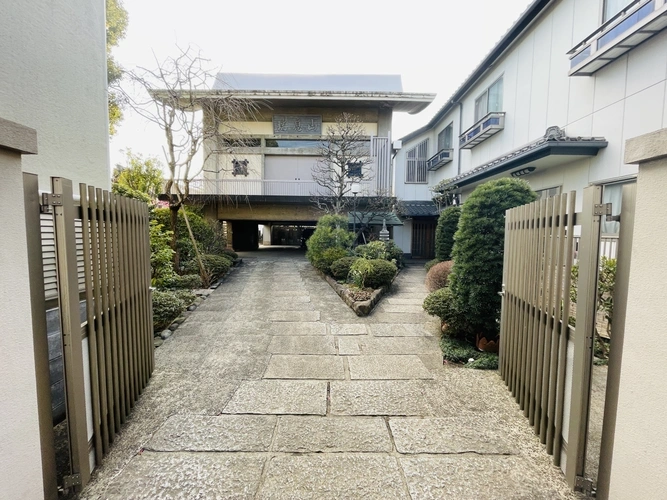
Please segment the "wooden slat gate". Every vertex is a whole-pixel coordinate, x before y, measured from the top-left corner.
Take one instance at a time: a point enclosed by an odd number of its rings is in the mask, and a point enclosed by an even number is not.
[[[598,185],[584,189],[582,213],[575,213],[576,200],[575,191],[508,210],[506,214],[501,326],[500,374],[549,454],[553,455],[554,464],[563,466],[568,482],[573,489],[580,487],[583,480],[594,334],[601,216],[607,211],[607,206],[601,204],[602,192]],[[576,329],[569,326],[571,271],[573,260],[575,226],[580,226],[579,274]],[[568,347],[574,351],[574,357],[568,363]],[[567,440],[563,432],[567,426]],[[561,465],[562,455],[567,460]]]
[[[92,464],[99,464],[150,378],[154,367],[150,272],[149,219],[146,204],[82,184],[79,188],[79,204],[75,203],[71,180],[52,177],[52,193],[43,194],[43,209],[52,215],[55,245],[55,261],[65,374],[66,404],[69,437],[71,473],[64,478],[62,487],[81,489],[89,480]],[[92,437],[88,432],[88,414],[92,413]],[[85,319],[81,317],[80,300],[85,300]],[[78,270],[83,265],[84,283],[82,288]],[[90,381],[90,394],[86,394],[86,378]]]

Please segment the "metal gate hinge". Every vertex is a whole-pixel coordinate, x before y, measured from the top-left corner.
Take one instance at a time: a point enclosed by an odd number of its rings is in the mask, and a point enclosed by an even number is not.
[[[81,481],[81,475],[79,474],[71,474],[73,475],[64,476],[63,479],[63,487],[64,489],[68,489],[74,486],[79,486],[82,484]]]
[[[585,495],[591,497],[589,496],[594,496],[596,490],[594,482],[590,479],[579,476],[577,476],[575,482],[575,490],[580,491]]]
[[[610,203],[605,203],[601,204],[595,204],[594,207],[593,215],[596,216],[602,216],[611,215],[612,213],[612,204]]]
[[[51,206],[63,206],[62,195],[58,194],[46,193],[42,193],[42,198],[41,213],[51,213]]]

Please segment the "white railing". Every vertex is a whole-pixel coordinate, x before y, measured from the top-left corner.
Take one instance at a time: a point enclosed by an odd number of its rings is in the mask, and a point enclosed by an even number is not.
[[[190,181],[189,191],[191,195],[218,195],[241,196],[272,196],[305,197],[326,196],[331,194],[324,188],[320,186],[314,181],[278,180],[246,179],[195,179]],[[385,190],[378,190],[372,181],[360,183],[361,189],[357,196],[363,197],[370,196],[375,196],[379,193],[384,194]],[[354,196],[350,191],[346,196]]]
[[[605,257],[609,259],[616,259],[617,255],[619,238],[617,234],[607,234],[601,236],[600,241],[600,248],[599,253],[600,257]],[[576,236],[574,239],[575,248],[574,249],[575,262],[577,261],[578,255],[580,237]]]

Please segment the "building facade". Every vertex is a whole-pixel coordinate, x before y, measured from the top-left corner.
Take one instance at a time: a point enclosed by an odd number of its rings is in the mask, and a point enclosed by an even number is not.
[[[434,98],[434,94],[413,94],[403,92],[400,76],[392,75],[275,75],[219,74],[212,90],[202,92],[199,98],[207,101],[227,95],[246,103],[244,114],[235,120],[212,115],[211,107],[203,106],[205,127],[215,127],[217,134],[206,134],[203,175],[190,184],[191,201],[204,204],[208,216],[225,221],[233,247],[240,250],[255,249],[259,243],[258,227],[263,227],[262,244],[299,244],[303,228],[314,225],[323,212],[317,208],[315,200],[328,194],[312,175],[321,161],[322,145],[342,115],[347,114],[360,121],[360,139],[367,153],[358,166],[359,178],[350,170],[350,185],[360,178],[358,187],[347,191],[346,196],[358,198],[359,202],[382,196],[391,196],[394,191],[391,155],[391,125],[394,112],[417,112],[425,108]]]
[[[431,199],[435,191],[451,190],[463,199],[478,185],[489,180],[510,175],[523,178],[539,193],[545,196],[582,189],[589,184],[604,184],[605,202],[613,202],[613,214],[620,213],[621,184],[634,181],[638,167],[624,163],[624,147],[627,139],[667,127],[667,4],[662,0],[535,0],[476,69],[426,125],[401,139],[401,149],[396,157],[396,195],[406,201]],[[394,233],[404,252],[411,252],[415,244],[413,224],[409,220]],[[610,237],[618,232],[618,224],[605,222],[604,230]]]

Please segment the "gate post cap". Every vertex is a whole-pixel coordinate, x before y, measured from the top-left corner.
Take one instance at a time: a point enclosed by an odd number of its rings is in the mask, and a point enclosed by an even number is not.
[[[643,163],[656,160],[667,157],[667,127],[663,129],[626,140],[625,156],[624,160],[626,164],[634,164]]]

